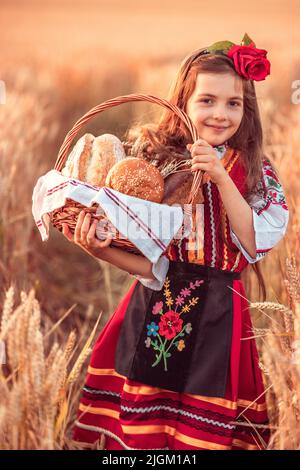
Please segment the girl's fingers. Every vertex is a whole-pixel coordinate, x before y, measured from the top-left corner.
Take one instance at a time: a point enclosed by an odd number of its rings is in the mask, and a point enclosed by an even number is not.
[[[89,231],[90,225],[91,216],[88,212],[84,217],[81,228],[81,241],[82,243],[86,243],[87,241],[87,235]]]
[[[87,234],[87,243],[88,245],[91,244],[95,237],[95,234],[98,221],[96,220],[94,220],[92,224],[91,224]]]
[[[188,149],[194,146],[198,145],[202,145],[207,146],[209,145],[206,141],[202,139],[199,139],[197,140],[193,143],[188,143],[187,146]]]
[[[201,149],[211,149],[211,145],[206,141],[203,139],[199,139],[197,140],[191,144],[187,144],[187,147],[189,151],[196,149],[194,148]]]
[[[197,155],[205,155],[209,154],[209,148],[207,147],[201,146],[195,146],[190,149],[190,153],[192,157],[195,157]]]
[[[79,214],[76,225],[73,238],[69,229],[65,223],[63,225],[63,233],[70,241],[74,241],[75,243],[80,245],[85,246],[92,248],[93,246],[103,248],[108,246],[111,244],[113,237],[112,235],[108,235],[106,239],[101,241],[96,238],[96,228],[99,221],[95,220],[91,223],[91,214],[85,214],[83,209]]]
[[[210,169],[210,167],[208,163],[203,162],[201,163],[197,163],[193,165],[192,165],[191,169],[192,173],[194,171],[200,170],[205,171],[209,171]]]
[[[99,245],[101,248],[108,247],[111,243],[113,238],[112,235],[109,235],[105,240],[101,241],[99,241]]]
[[[62,226],[62,232],[65,237],[70,241],[73,241],[73,236],[67,224],[65,223],[63,223]]]
[[[195,155],[192,159],[192,164],[199,163],[207,163],[211,161],[212,159],[213,158],[209,155]]]
[[[76,243],[80,243],[81,233],[81,228],[84,218],[85,214],[83,210],[79,213],[79,215],[76,224],[76,225],[74,233],[74,242]]]
[[[87,237],[88,246],[94,243],[97,247],[103,248],[108,246],[111,244],[112,240],[112,235],[109,235],[105,240],[101,240],[97,239],[95,234],[98,221],[94,221],[91,225]]]

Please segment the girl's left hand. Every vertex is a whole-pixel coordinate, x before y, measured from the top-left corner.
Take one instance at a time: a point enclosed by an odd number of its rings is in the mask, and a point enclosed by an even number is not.
[[[101,251],[110,245],[112,241],[112,237],[110,234],[104,241],[100,241],[96,236],[96,231],[97,221],[91,222],[91,215],[82,210],[79,215],[76,224],[75,231],[73,236],[67,224],[65,223],[62,224],[62,233],[69,241],[74,243],[80,246],[84,250],[93,256],[100,255]]]
[[[227,175],[227,173],[222,163],[219,159],[213,147],[209,144],[203,139],[198,139],[195,143],[191,144],[187,144],[187,148],[190,152],[192,157],[192,162],[191,171],[202,170],[206,172],[210,177],[213,183],[217,184],[217,185],[221,183]]]

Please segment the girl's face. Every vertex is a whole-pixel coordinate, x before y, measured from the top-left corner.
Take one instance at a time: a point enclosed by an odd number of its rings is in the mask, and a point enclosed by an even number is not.
[[[187,102],[186,111],[188,115],[191,119],[198,131],[199,137],[207,141],[210,145],[214,146],[221,145],[234,135],[240,125],[243,115],[243,93],[242,82],[239,78],[229,74],[217,74],[199,73],[197,76],[196,85],[193,93]]]

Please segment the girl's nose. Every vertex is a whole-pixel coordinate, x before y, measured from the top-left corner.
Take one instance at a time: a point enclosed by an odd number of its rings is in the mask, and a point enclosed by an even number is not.
[[[213,118],[215,119],[222,120],[224,120],[222,121],[227,120],[227,116],[225,112],[219,111],[221,112],[217,112],[213,113]]]
[[[227,115],[225,110],[222,108],[215,108],[213,112],[213,117],[216,119],[221,119],[225,120],[227,119]]]

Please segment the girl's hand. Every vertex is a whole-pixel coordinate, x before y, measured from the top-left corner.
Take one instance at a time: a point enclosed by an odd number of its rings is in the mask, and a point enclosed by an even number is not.
[[[96,228],[98,221],[94,221],[91,225],[91,216],[88,212],[86,215],[83,209],[79,215],[77,221],[74,233],[74,237],[66,223],[63,223],[63,228],[62,232],[65,237],[71,242],[73,242],[78,245],[83,249],[94,256],[99,255],[99,249],[108,247],[111,243],[112,239],[111,235],[107,237],[104,241],[101,241],[95,236]]]
[[[226,177],[227,173],[222,163],[217,156],[216,152],[211,145],[207,143],[204,139],[199,139],[193,144],[187,144],[187,148],[191,153],[192,158],[192,162],[191,171],[202,170],[206,172],[210,177],[213,183],[217,184],[217,185],[221,184]]]

